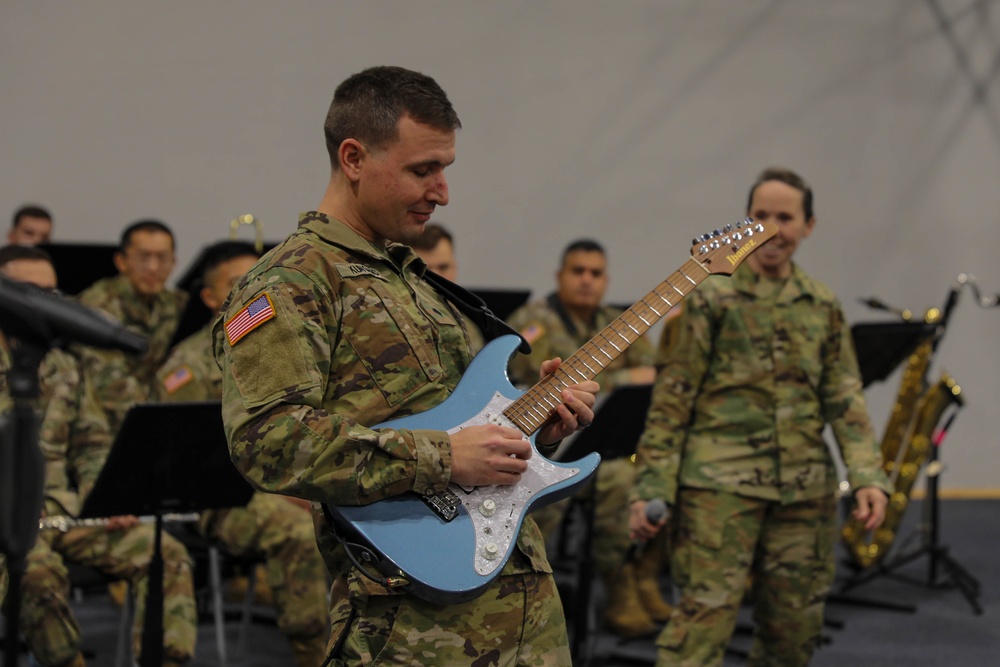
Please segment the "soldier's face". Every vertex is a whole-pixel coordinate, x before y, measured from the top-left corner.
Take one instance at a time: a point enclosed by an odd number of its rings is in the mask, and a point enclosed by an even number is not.
[[[17,226],[10,230],[8,234],[8,242],[13,245],[28,245],[32,246],[38,244],[49,243],[51,238],[52,226],[52,221],[48,219],[25,216],[18,221]]]
[[[404,115],[398,123],[400,139],[383,150],[364,153],[356,186],[358,207],[362,230],[356,230],[371,241],[389,240],[409,244],[417,240],[437,207],[448,205],[449,195],[444,169],[454,162],[456,133],[452,130],[447,131],[417,122]]]
[[[173,242],[170,234],[157,230],[137,230],[131,234],[129,244],[124,251],[115,254],[115,264],[120,273],[126,276],[135,291],[142,296],[150,297],[161,293],[172,271],[175,262]]]
[[[57,286],[56,273],[51,263],[45,260],[27,259],[22,259],[9,262],[0,269],[0,273],[13,280],[32,284],[47,290],[54,290]]]
[[[448,280],[455,282],[457,281],[457,265],[452,244],[447,238],[441,238],[436,246],[429,250],[425,250],[415,249],[416,254],[426,263],[429,269],[437,273]]]
[[[605,254],[595,251],[576,251],[568,254],[557,276],[559,298],[562,303],[572,308],[593,309],[600,305],[608,284]]]
[[[218,313],[233,287],[257,262],[257,258],[250,255],[237,257],[221,264],[209,273],[208,284],[202,289],[200,296],[207,307],[215,313]]]
[[[806,219],[803,204],[803,192],[781,181],[765,181],[754,190],[748,214],[754,219],[761,222],[772,221],[778,225],[778,234],[749,256],[746,260],[753,270],[759,274],[782,279],[790,275],[793,255],[802,240],[809,236],[815,224],[815,218]]]

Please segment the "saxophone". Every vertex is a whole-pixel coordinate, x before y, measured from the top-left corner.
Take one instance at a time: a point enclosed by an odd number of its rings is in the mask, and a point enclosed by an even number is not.
[[[962,405],[964,401],[959,384],[945,372],[936,383],[920,395],[903,439],[890,438],[888,431],[883,444],[889,444],[889,449],[883,448],[883,467],[893,487],[886,510],[885,519],[880,527],[874,531],[866,531],[862,522],[850,516],[845,522],[842,531],[842,537],[853,560],[864,569],[874,565],[884,558],[893,544],[913,487],[934,445],[934,433],[945,410],[951,405]],[[902,404],[897,402],[890,421],[897,419],[897,410]]]
[[[935,431],[946,409],[951,405],[961,406],[964,402],[960,386],[951,376],[944,373],[935,385],[927,387],[926,378],[928,369],[963,287],[971,288],[979,306],[987,308],[1000,307],[1000,294],[992,297],[982,295],[973,275],[960,273],[950,289],[943,309],[931,308],[925,313],[924,322],[935,325],[934,331],[921,341],[908,359],[893,408],[882,440],[883,468],[893,486],[882,525],[876,531],[866,531],[862,522],[849,516],[842,527],[842,538],[853,561],[862,568],[870,567],[884,558],[894,541],[913,487],[934,446]],[[894,312],[909,321],[912,313],[891,308],[877,299],[861,300],[871,307]]]

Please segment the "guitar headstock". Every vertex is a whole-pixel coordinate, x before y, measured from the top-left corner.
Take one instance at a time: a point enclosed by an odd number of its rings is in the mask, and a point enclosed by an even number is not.
[[[757,222],[750,218],[746,219],[702,235],[694,239],[691,251],[692,256],[713,274],[731,275],[746,257],[777,234],[778,228],[774,222]]]

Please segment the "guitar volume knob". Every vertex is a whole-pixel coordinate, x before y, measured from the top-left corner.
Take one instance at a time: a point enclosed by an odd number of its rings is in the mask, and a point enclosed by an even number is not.
[[[484,516],[489,517],[493,515],[496,511],[497,507],[495,501],[491,499],[486,499],[480,504],[479,509],[480,513]]]
[[[487,542],[482,548],[482,553],[483,557],[489,560],[493,560],[497,558],[499,554],[499,548],[497,544],[493,542]]]

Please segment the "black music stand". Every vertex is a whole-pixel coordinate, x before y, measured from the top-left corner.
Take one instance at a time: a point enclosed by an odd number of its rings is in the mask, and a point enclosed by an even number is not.
[[[916,348],[923,341],[935,332],[937,324],[921,322],[894,322],[883,322],[860,323],[852,326],[851,331],[864,388],[874,382],[886,379]]]
[[[187,403],[149,403],[136,405],[129,410],[93,489],[86,499],[80,513],[81,519],[127,515],[152,515],[156,517],[154,550],[148,573],[149,582],[140,663],[141,667],[159,667],[162,663],[163,639],[163,564],[161,547],[163,524],[162,516],[166,512],[190,512],[246,505],[253,493],[253,489],[231,462],[219,402],[191,402]]]
[[[558,460],[568,462],[576,460],[592,452],[598,452],[604,461],[634,454],[645,424],[645,419],[651,397],[652,385],[631,385],[617,388],[599,405],[592,425],[575,436],[558,455]],[[592,537],[594,505],[594,486],[592,482],[582,503],[583,523],[583,538],[580,547],[575,586],[573,629],[571,634],[570,647],[574,664],[586,664],[589,656],[582,652],[584,640],[590,635],[590,591],[593,575]],[[560,545],[565,545],[565,537],[560,540]],[[607,657],[616,657],[614,652]]]
[[[48,253],[51,258],[58,277],[59,288],[64,294],[76,295],[83,291],[98,280],[118,275],[113,258],[118,249],[118,245],[86,243],[53,243],[39,245],[38,248]]]
[[[940,542],[939,471],[935,471],[939,457],[938,451],[962,405],[957,404],[952,407],[949,415],[935,432],[927,465],[927,491],[923,508],[925,517],[921,529],[923,539],[917,547],[876,564],[868,570],[859,572],[845,582],[841,590],[845,591],[873,580],[880,576],[888,576],[906,583],[940,589],[957,588],[972,608],[975,615],[981,615],[983,610],[979,602],[981,583],[949,553],[949,548]],[[926,581],[900,574],[896,570],[924,556],[928,556],[928,575]],[[939,578],[940,570],[944,571],[944,578]],[[915,606],[911,606],[907,611],[915,611]]]

